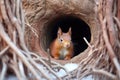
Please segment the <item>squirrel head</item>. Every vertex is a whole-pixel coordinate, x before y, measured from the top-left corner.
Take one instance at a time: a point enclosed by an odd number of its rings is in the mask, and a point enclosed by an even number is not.
[[[71,43],[71,29],[70,27],[67,33],[62,32],[61,28],[58,29],[57,37],[59,42],[61,46],[61,47],[68,48],[70,47]]]

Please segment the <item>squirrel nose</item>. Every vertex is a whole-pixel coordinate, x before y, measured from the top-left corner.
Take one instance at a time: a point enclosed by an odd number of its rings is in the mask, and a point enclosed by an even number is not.
[[[63,46],[67,48],[70,47],[70,43],[65,43],[65,46]]]

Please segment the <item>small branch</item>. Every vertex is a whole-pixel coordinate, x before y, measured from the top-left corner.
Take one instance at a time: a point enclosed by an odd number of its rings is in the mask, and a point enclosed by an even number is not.
[[[115,44],[116,40],[116,35],[114,27],[113,19],[112,15],[113,17],[112,10],[113,4],[113,0],[106,0],[106,16],[105,14],[106,18],[107,28],[109,33],[110,41],[111,45],[113,46]]]
[[[5,59],[2,59],[2,61],[3,67],[1,68],[3,68],[0,75],[0,80],[4,80],[6,74],[7,68],[7,64],[5,63]]]
[[[17,41],[16,43],[16,31],[13,31],[13,42],[16,46]],[[13,60],[16,64],[17,62],[17,57],[14,51],[11,51],[12,54],[13,52]]]
[[[100,70],[92,69],[93,73],[96,73],[104,75],[114,80],[116,80],[116,76],[106,71],[102,70]]]
[[[20,58],[18,62],[18,68],[19,66],[20,73],[23,79],[24,78],[26,80],[27,78],[25,74],[25,73],[24,69],[25,71],[24,66]]]
[[[93,51],[93,47],[95,47],[89,43],[85,37],[83,37],[83,38],[86,43],[90,48],[90,49],[88,57],[96,51],[99,49],[94,49]]]
[[[25,16],[23,11],[22,2],[20,2],[20,6],[21,18],[21,23],[23,34],[24,36],[25,30]],[[23,36],[23,38],[24,38],[24,37]]]
[[[39,37],[37,33],[36,29],[34,29],[29,23],[27,19],[26,22],[27,23],[25,23],[35,35],[37,38]]]
[[[114,16],[115,17],[113,17],[118,27],[118,33],[120,30],[120,22],[118,18]],[[119,47],[120,49],[120,43],[119,36],[119,32],[118,35],[117,44]]]
[[[16,4],[15,2],[16,6],[16,16],[18,20],[18,21],[21,25],[20,15],[20,11],[19,13],[20,9],[20,0],[16,0]]]
[[[15,1],[17,0],[11,0],[12,8],[12,13],[15,14],[15,8],[16,10]]]
[[[7,46],[7,47],[3,49],[0,53],[0,58],[4,53],[5,55],[5,53],[9,48],[9,46]]]
[[[84,40],[88,46],[92,49],[93,47],[87,40],[84,36],[83,38]]]
[[[118,26],[119,31],[120,29],[120,22],[118,18],[114,16],[115,17],[113,17]]]

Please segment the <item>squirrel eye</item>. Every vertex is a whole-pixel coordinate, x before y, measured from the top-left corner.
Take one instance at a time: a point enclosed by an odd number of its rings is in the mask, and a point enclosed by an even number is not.
[[[64,39],[60,39],[61,43],[63,40]]]

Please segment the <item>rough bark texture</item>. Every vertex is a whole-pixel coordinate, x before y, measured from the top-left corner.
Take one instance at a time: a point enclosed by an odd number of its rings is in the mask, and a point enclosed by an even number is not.
[[[24,0],[23,5],[23,6],[25,10],[26,16],[30,24],[31,25],[37,30],[36,33],[37,33],[39,37],[37,38],[38,37],[34,35],[33,32],[27,31],[30,32],[30,35],[27,36],[31,36],[30,37],[29,41],[30,40],[28,44],[31,45],[32,50],[34,50],[38,52],[39,50],[40,52],[41,53],[46,54],[42,52],[45,52],[40,50],[44,50],[38,45],[48,45],[48,43],[50,43],[48,38],[47,37],[47,41],[45,36],[44,33],[47,34],[44,29],[48,26],[51,21],[60,16],[68,15],[75,16],[85,21],[90,27],[92,36],[91,39],[91,43],[94,43],[98,37],[97,34],[98,36],[99,30],[98,32],[99,26],[98,22],[96,18],[95,7],[95,2],[92,0],[84,0],[86,1],[79,0],[81,1],[76,0],[72,1],[73,0],[62,0],[64,1],[58,0],[53,0],[55,1],[47,0],[42,0],[30,1]],[[44,44],[41,43],[46,43]],[[33,45],[35,44],[36,46]],[[32,40],[31,38],[32,36]],[[41,44],[38,44],[39,43]]]

